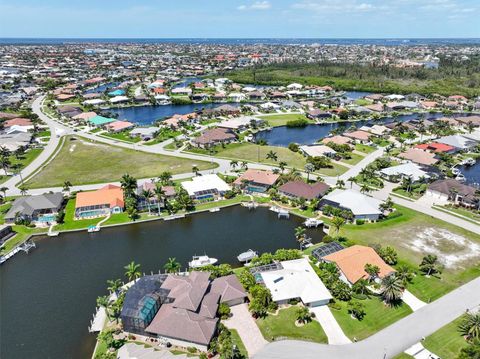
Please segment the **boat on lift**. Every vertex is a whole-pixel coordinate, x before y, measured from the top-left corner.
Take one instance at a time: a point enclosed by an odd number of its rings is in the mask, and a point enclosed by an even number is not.
[[[461,173],[460,173],[454,178],[458,181],[462,182],[466,181],[466,180],[465,176]]]
[[[324,223],[323,222],[323,221],[313,218],[308,218],[304,223],[304,224],[307,228],[311,228],[313,227],[315,228]]]
[[[100,231],[100,227],[93,225],[92,225],[87,228],[87,232],[90,233],[98,232]]]
[[[469,157],[470,158],[466,158],[464,161],[464,164],[470,166],[474,165],[476,162],[477,161],[473,158]]]
[[[459,169],[455,167],[452,167],[451,170],[452,174],[455,175],[459,175],[461,173]]]
[[[191,261],[188,263],[190,268],[194,269],[197,268],[201,268],[210,265],[215,265],[218,261],[218,259],[214,258],[210,258],[209,256],[205,255],[201,256],[193,256]]]
[[[251,249],[250,249],[247,251],[242,253],[237,256],[238,261],[244,263],[248,262],[257,257],[258,257],[258,252],[255,251]]]

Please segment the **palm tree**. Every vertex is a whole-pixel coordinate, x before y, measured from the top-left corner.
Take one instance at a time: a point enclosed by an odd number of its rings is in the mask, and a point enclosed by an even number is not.
[[[199,170],[198,166],[194,165],[192,167],[192,172],[196,175],[194,176],[198,176]]]
[[[337,179],[336,186],[336,187],[340,189],[344,189],[345,187],[345,183],[344,181],[339,179],[338,181]]]
[[[166,264],[164,266],[165,271],[168,273],[177,273],[179,272],[181,268],[181,264],[175,260],[177,259],[173,257],[174,258],[168,258],[168,260]]]
[[[279,163],[279,167],[281,171],[282,175],[284,171],[287,165],[288,164],[284,161],[280,161]]]
[[[4,193],[3,194],[3,197],[6,198],[6,193],[8,189],[8,187],[3,186],[5,187],[0,187],[0,192]]]
[[[235,170],[236,169],[238,165],[238,161],[236,160],[231,160],[230,162],[230,166],[233,170],[234,172]]]
[[[70,189],[72,185],[72,183],[70,181],[66,180],[65,182],[64,180],[63,187],[63,191],[68,193],[69,195],[70,193]]]
[[[463,318],[461,322],[458,327],[460,333],[469,340],[476,339],[480,339],[480,312],[474,313],[467,313]]]
[[[158,216],[159,214],[160,216],[160,205],[164,199],[165,193],[165,192],[160,184],[157,183],[154,190],[153,191],[156,197],[157,201]]]
[[[304,324],[310,322],[312,319],[312,314],[308,308],[304,306],[298,308],[296,312],[297,320],[299,323],[303,323]]]
[[[375,278],[378,277],[379,273],[380,273],[380,269],[378,266],[368,263],[364,266],[365,273],[366,272],[369,276],[369,278],[370,280]]]
[[[427,276],[431,276],[430,275],[441,271],[437,264],[438,258],[436,255],[427,255],[425,256],[424,256],[421,263],[419,267],[422,272]]]
[[[408,194],[411,190],[411,189],[413,182],[412,178],[408,176],[407,176],[405,177],[404,177],[402,182],[402,186],[406,191]]]
[[[351,188],[353,187],[353,183],[357,182],[356,181],[356,177],[350,177],[349,179],[348,177],[348,182],[350,182]]]
[[[372,190],[371,189],[368,185],[369,184],[363,183],[360,188],[360,192],[363,193],[368,193]]]
[[[414,275],[413,274],[409,267],[405,265],[399,265],[397,268],[396,276],[400,279],[401,279],[404,285],[406,286],[407,284],[408,283],[412,281]]]
[[[362,278],[353,284],[352,289],[355,293],[363,295],[369,293],[368,287],[369,283],[368,281]]]
[[[168,185],[170,181],[172,178],[172,174],[170,173],[171,172],[165,171],[161,173],[159,177],[160,182],[164,185]]]
[[[246,161],[242,161],[241,164],[241,168],[245,170],[249,169],[248,168],[248,163]]]
[[[380,293],[383,299],[387,304],[391,304],[397,302],[402,298],[403,292],[405,288],[403,281],[394,274],[387,276],[382,279]]]
[[[266,154],[266,159],[270,159],[275,162],[278,160],[278,156],[277,156],[276,152],[275,152],[271,150]]]
[[[341,228],[345,223],[346,222],[344,218],[340,217],[334,217],[331,222],[332,228],[333,228],[336,235],[338,235]]]
[[[307,174],[307,182],[309,182],[309,177],[310,173],[314,172],[315,170],[315,166],[311,163],[306,163],[304,167],[305,171]]]
[[[8,168],[10,168],[11,164],[10,158],[5,156],[1,156],[0,159],[0,165],[3,169],[5,171],[5,175],[8,176]]]
[[[142,196],[145,200],[146,203],[148,207],[149,215],[151,214],[151,210],[150,201],[153,196],[153,194],[151,190],[149,189],[146,189],[142,190]]]
[[[124,198],[133,197],[135,196],[135,191],[137,188],[137,180],[132,176],[127,173],[123,175],[120,182],[121,182],[121,188],[123,189],[124,193]]]
[[[125,275],[127,278],[129,282],[134,281],[140,277],[141,276],[141,272],[139,271],[140,267],[140,264],[137,264],[133,261],[124,267],[125,271],[126,269]]]
[[[108,286],[107,288],[110,292],[117,293],[118,290],[122,287],[122,283],[120,279],[116,279],[114,280],[107,280],[107,284]]]
[[[25,186],[23,185],[19,187],[21,195],[24,196],[27,194],[28,190],[29,189]]]
[[[296,240],[299,242],[300,248],[305,239],[305,233],[306,231],[304,227],[299,226],[295,228],[295,236]]]

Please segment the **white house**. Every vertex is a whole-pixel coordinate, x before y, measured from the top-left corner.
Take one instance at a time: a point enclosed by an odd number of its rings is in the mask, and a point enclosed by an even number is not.
[[[293,299],[300,299],[305,306],[314,307],[328,304],[332,298],[330,293],[318,276],[306,258],[280,262],[275,270],[262,271],[262,267],[254,268],[256,278],[266,286],[270,291],[272,295],[272,299],[279,304],[286,304]]]
[[[335,156],[337,152],[328,146],[324,145],[313,145],[309,146],[303,145],[305,146],[300,146],[299,148],[301,152],[308,156],[315,157],[324,156],[329,157],[333,157]]]
[[[296,83],[293,83],[287,86],[288,91],[289,90],[300,90],[304,87],[300,84]]]
[[[399,180],[407,177],[411,178],[414,183],[422,179],[428,179],[431,177],[429,173],[423,170],[422,167],[415,163],[408,162],[408,163],[401,164],[396,166],[385,168],[380,171],[381,175],[389,179]]]
[[[353,214],[355,219],[361,219],[373,221],[378,220],[383,213],[380,207],[381,201],[351,189],[344,190],[336,189],[323,198],[320,203],[320,208],[326,205],[328,205],[342,209],[350,210]]]
[[[474,147],[478,144],[478,142],[470,138],[460,135],[449,135],[451,136],[446,136],[439,138],[436,142],[452,146],[460,150],[466,150],[470,149]]]
[[[182,182],[181,184],[182,186],[192,198],[200,201],[204,201],[213,200],[224,195],[224,193],[230,190],[231,188],[228,184],[215,174],[206,174],[208,175],[198,176],[191,179],[193,180]]]

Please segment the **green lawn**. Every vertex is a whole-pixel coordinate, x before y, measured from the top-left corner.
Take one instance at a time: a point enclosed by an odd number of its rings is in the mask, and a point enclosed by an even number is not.
[[[236,345],[242,355],[246,358],[248,358],[248,353],[236,329],[229,329],[230,333],[231,331],[232,341],[234,345]]]
[[[349,159],[344,159],[340,162],[343,162],[350,165],[354,165],[358,163],[363,159],[364,159],[364,156],[360,155],[356,153],[351,153],[351,158]]]
[[[217,152],[214,157],[218,157],[230,159],[237,159],[242,161],[263,163],[273,165],[278,165],[278,163],[283,161],[287,163],[288,167],[294,167],[302,171],[307,160],[300,154],[292,151],[287,148],[271,146],[264,146],[248,143],[235,143],[227,145],[223,148],[217,145],[215,149]],[[271,151],[275,152],[279,160],[275,161],[266,158],[267,153]],[[208,151],[200,149],[192,149],[191,152],[206,154],[208,154]]]
[[[377,297],[374,296],[369,299],[360,301],[365,305],[366,316],[361,321],[352,318],[347,309],[347,303],[339,301],[337,302],[341,308],[340,310],[334,309],[332,307],[331,311],[335,318],[346,335],[352,340],[355,338],[358,340],[362,340],[388,326],[411,313],[413,311],[405,304],[395,307],[390,307],[386,305]]]
[[[257,319],[257,324],[266,340],[271,341],[276,339],[285,338],[324,343],[329,342],[323,330],[318,321],[314,320],[300,327],[295,326],[297,306],[293,306],[285,309],[279,310],[278,315],[269,314],[265,319]]]
[[[374,147],[362,144],[356,144],[355,146],[355,150],[368,154],[373,152],[377,149]]]
[[[443,359],[455,359],[462,348],[466,347],[468,344],[458,331],[458,326],[461,321],[461,317],[453,321],[426,338],[422,344],[429,350]]]
[[[273,127],[284,126],[286,125],[288,121],[297,120],[306,120],[310,123],[314,123],[315,122],[309,119],[304,115],[300,114],[276,114],[274,115],[270,115],[258,116],[258,118],[265,120],[268,124],[269,126]]]
[[[333,168],[322,168],[315,172],[315,173],[326,176],[329,176],[333,177],[341,175],[350,169],[346,167],[336,163],[332,163]]]
[[[480,213],[477,211],[473,210],[469,210],[465,208],[460,207],[456,207],[449,205],[445,205],[447,206],[443,206],[439,207],[442,208],[446,210],[468,218],[474,221],[480,222]]]
[[[43,130],[45,131],[41,131],[36,134],[37,137],[49,137],[51,136],[51,132],[48,130]]]
[[[18,158],[17,158],[13,155],[12,154],[9,158],[12,166],[13,165],[19,164],[21,166],[21,170],[22,169],[29,165],[33,160],[38,157],[38,155],[44,150],[41,148],[32,148],[25,152],[25,153],[22,157]],[[0,176],[0,183],[2,183],[8,180],[10,176],[6,176],[3,174],[1,175]],[[1,169],[2,173],[4,173],[3,169]]]
[[[421,193],[416,192],[412,191],[408,192],[405,190],[399,187],[394,189],[393,189],[392,193],[394,193],[407,198],[407,199],[416,200],[422,197],[424,195]]]
[[[106,133],[102,133],[101,136],[118,140],[131,143],[136,143],[141,141],[141,138],[139,137],[132,137],[126,132],[112,133],[104,132]]]
[[[412,241],[425,231],[438,230],[450,232],[476,242],[480,242],[480,236],[464,229],[450,224],[429,216],[401,206],[395,206],[402,215],[398,217],[374,223],[367,223],[361,226],[350,224],[346,225],[340,230],[340,235],[347,237],[352,244],[356,243],[364,245],[379,244],[383,246],[391,245],[397,250],[399,258],[405,263],[417,270],[425,251],[416,251],[412,249]],[[432,277],[428,278],[418,275],[408,287],[411,292],[420,299],[426,301],[433,300],[480,275],[480,269],[478,259],[461,262],[461,266],[456,268],[445,268],[440,279]],[[448,242],[439,244],[436,248],[446,255],[459,248]]]
[[[144,178],[155,177],[165,170],[173,174],[189,172],[194,164],[201,170],[214,168],[216,164],[173,157],[151,154],[93,142],[82,138],[68,137],[57,156],[38,174],[27,181],[28,188],[37,188],[61,186],[66,179],[76,185],[118,181],[124,173],[128,173],[137,178]]]
[[[402,353],[394,357],[394,359],[411,359],[415,358],[405,353]]]

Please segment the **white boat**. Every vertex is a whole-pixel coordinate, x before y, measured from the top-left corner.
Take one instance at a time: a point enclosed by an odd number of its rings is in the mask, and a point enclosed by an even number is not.
[[[461,173],[459,174],[454,178],[458,181],[463,182],[466,180],[465,176]]]
[[[452,174],[457,175],[459,175],[461,173],[459,169],[455,167],[452,167],[451,170]]]
[[[189,267],[192,268],[200,268],[209,265],[213,265],[217,263],[219,259],[213,258],[211,258],[206,255],[202,255],[204,256],[194,256],[192,257],[192,261],[189,262]]]
[[[49,232],[46,234],[50,237],[55,237],[59,235],[59,232]]]
[[[316,228],[317,227],[322,224],[323,224],[323,221],[313,218],[308,218],[304,223],[305,226],[309,228],[314,227]]]
[[[96,226],[92,226],[94,225],[90,226],[89,226],[87,230],[88,232],[89,233],[98,232],[100,231],[100,227]]]
[[[475,164],[476,162],[477,161],[473,158],[466,158],[464,161],[465,164],[471,166]]]
[[[244,262],[248,262],[252,260],[254,258],[258,257],[258,252],[254,251],[251,249],[250,249],[247,251],[242,253],[237,256],[238,261],[243,263]]]
[[[208,211],[214,213],[215,212],[219,212],[220,210],[220,208],[216,207],[218,208],[213,208]]]

